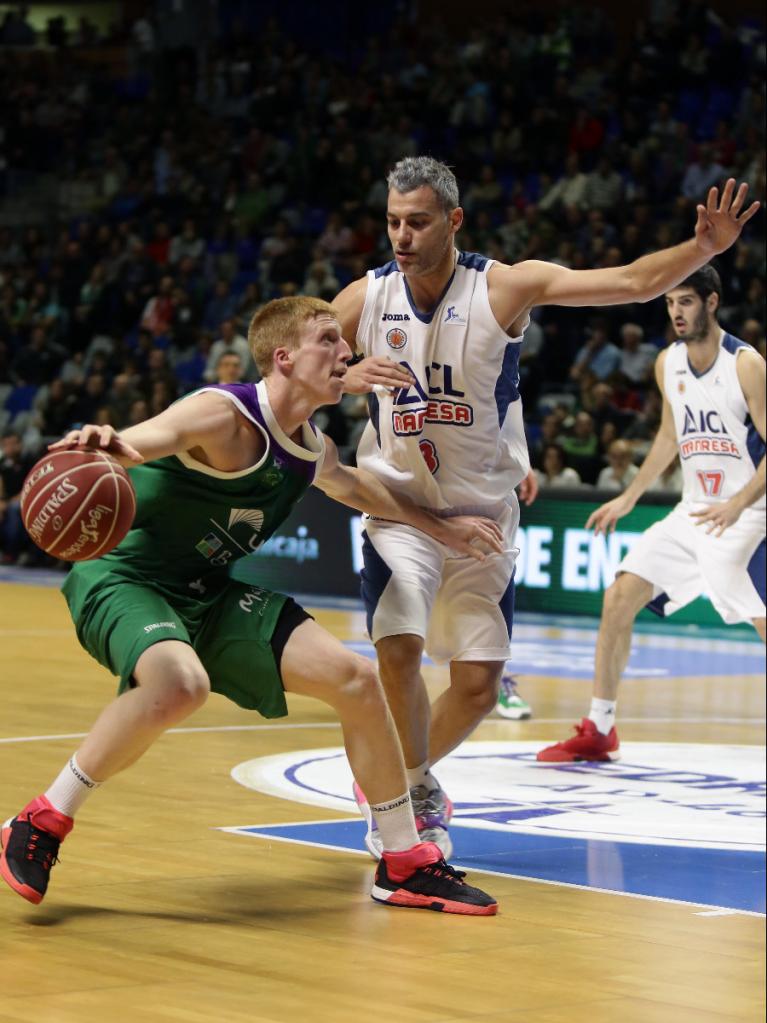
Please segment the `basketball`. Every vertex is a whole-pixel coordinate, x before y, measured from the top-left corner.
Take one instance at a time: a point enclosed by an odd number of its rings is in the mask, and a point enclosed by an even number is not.
[[[23,484],[20,501],[23,523],[30,537],[39,548],[55,558],[68,561],[83,561],[97,558],[114,548],[124,537],[132,524],[136,507],[134,490],[125,470],[114,458],[102,451],[86,449],[72,449],[49,452],[32,467]]]

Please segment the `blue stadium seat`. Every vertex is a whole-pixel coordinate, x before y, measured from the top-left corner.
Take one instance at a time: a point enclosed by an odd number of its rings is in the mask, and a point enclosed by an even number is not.
[[[10,413],[11,417],[15,417],[17,413],[30,410],[38,390],[37,386],[33,385],[21,385],[13,388],[5,402],[5,408]]]
[[[313,207],[305,210],[302,219],[302,226],[305,232],[310,235],[320,235],[324,229],[328,215],[328,211],[320,207]]]
[[[526,193],[532,202],[537,202],[540,197],[540,175],[536,172],[529,172],[524,179],[524,188]]]
[[[495,175],[503,190],[504,198],[508,199],[512,194],[517,181],[517,174],[510,172],[502,172]]]
[[[696,123],[701,113],[703,106],[703,98],[699,91],[687,88],[680,91],[677,103],[674,111],[674,115],[677,120],[684,121],[692,126]]]
[[[710,88],[708,102],[708,109],[716,119],[728,119],[733,115],[736,105],[736,93],[731,89],[725,88],[717,84],[713,84]]]
[[[203,373],[206,365],[206,359],[199,353],[189,359],[178,363],[174,366],[174,373],[183,391],[185,392],[201,385]]]
[[[255,270],[248,270],[246,271],[239,271],[232,280],[230,285],[232,293],[237,295],[244,291],[247,286],[252,283],[257,283],[259,279],[259,272]]]
[[[714,138],[716,131],[717,122],[721,119],[712,110],[708,109],[703,111],[698,120],[695,132],[695,138],[700,141],[706,142]]]

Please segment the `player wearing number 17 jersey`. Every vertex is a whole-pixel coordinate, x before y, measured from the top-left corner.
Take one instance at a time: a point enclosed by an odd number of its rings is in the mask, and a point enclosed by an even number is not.
[[[590,715],[577,726],[575,737],[540,751],[538,760],[552,762],[617,759],[620,754],[615,722],[617,688],[628,657],[634,617],[644,605],[660,615],[672,614],[705,591],[726,624],[750,621],[765,641],[765,362],[754,348],[721,329],[715,316],[723,293],[717,272],[709,264],[667,293],[666,303],[678,340],[656,360],[656,378],[663,397],[663,415],[660,430],[638,475],[623,494],[599,508],[588,521],[598,532],[611,530],[678,453],[684,477],[682,500],[665,519],[651,526],[619,566],[616,580],[606,593],[597,646],[594,694]]]

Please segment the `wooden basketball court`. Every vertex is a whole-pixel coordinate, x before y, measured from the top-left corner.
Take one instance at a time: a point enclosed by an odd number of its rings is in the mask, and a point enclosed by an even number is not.
[[[217,829],[233,825],[290,823],[344,815],[246,789],[232,780],[230,770],[251,757],[341,745],[341,735],[329,710],[306,699],[292,699],[290,718],[268,723],[215,697],[184,727],[166,735],[139,763],[92,796],[65,844],[45,903],[34,908],[0,884],[0,1023],[124,1023],[356,1023],[364,1019],[409,1023],[712,1023],[761,1020],[764,1016],[764,918],[756,913],[702,911],[700,906],[500,876],[471,875],[499,899],[498,917],[474,919],[388,909],[369,900],[373,861],[360,855],[283,841],[252,840]],[[48,786],[113,691],[113,680],[79,648],[61,595],[53,588],[0,583],[3,721],[0,730],[0,815],[10,816]],[[753,677],[678,676],[665,685],[627,687],[620,706],[622,740],[763,745],[765,680]],[[563,738],[587,706],[588,683],[543,676],[526,680],[525,694],[535,705],[534,720],[518,723],[489,718],[475,739],[545,742]],[[363,638],[364,624],[358,612],[317,611],[318,620],[345,640]],[[445,676],[430,668],[429,680],[436,690]]]

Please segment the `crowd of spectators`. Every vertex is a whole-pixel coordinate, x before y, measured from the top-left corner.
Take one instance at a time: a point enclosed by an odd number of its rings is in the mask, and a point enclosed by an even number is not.
[[[21,7],[0,24],[0,464],[0,551],[7,561],[29,556],[13,505],[23,473],[47,440],[86,420],[126,427],[160,411],[182,394],[207,382],[257,378],[246,340],[248,320],[266,299],[300,292],[332,299],[340,287],[391,257],[385,232],[386,172],[400,157],[428,152],[455,167],[467,216],[458,244],[508,263],[535,257],[575,268],[616,266],[688,237],[705,190],[731,174],[749,183],[753,197],[765,200],[764,22],[733,19],[698,0],[648,0],[628,36],[598,4],[564,5],[546,13],[528,6],[461,33],[392,10],[384,30],[359,43],[336,31],[331,41],[300,41],[273,18],[255,24],[254,6],[222,3],[219,21],[163,28],[151,15],[104,33],[86,20],[69,30],[61,19],[36,34]],[[539,309],[526,333],[520,372],[532,460],[545,484],[624,488],[653,439],[661,411],[651,369],[657,352],[671,339],[662,304],[600,309]],[[737,245],[718,261],[725,288],[721,321],[764,353],[764,207]],[[320,410],[320,424],[350,457],[366,419],[365,401],[348,395],[340,407]],[[672,467],[662,485],[679,488],[679,467]]]

